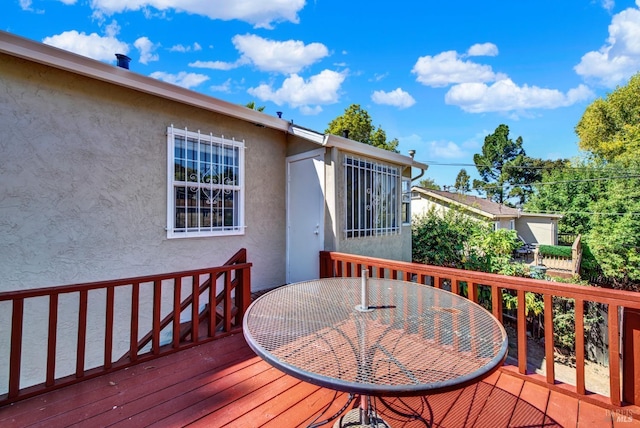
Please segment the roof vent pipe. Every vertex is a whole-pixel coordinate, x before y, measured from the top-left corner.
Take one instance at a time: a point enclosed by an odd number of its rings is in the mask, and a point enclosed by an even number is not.
[[[343,130],[342,135],[343,137],[348,139],[349,137],[349,131],[350,130],[347,129]]]
[[[282,116],[283,112],[279,111],[277,112],[276,112],[278,116],[278,118],[282,118]]]
[[[115,54],[117,58],[117,66],[125,69],[129,69],[129,64],[131,60],[132,59],[123,54]]]

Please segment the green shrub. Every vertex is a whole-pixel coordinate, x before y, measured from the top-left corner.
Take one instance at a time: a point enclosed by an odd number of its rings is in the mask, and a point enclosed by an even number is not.
[[[557,246],[545,245],[541,245],[537,248],[540,255],[547,256],[551,256],[567,258],[572,258],[572,248],[569,246]]]

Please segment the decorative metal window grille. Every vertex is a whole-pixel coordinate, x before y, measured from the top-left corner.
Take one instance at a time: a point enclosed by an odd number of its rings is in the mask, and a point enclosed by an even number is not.
[[[168,129],[168,206],[167,213],[168,223],[167,232],[169,238],[182,237],[244,234],[244,141],[237,141],[175,128],[171,125]]]
[[[377,163],[347,155],[345,155],[344,165],[345,171],[345,184],[346,222],[345,233],[347,238],[397,234],[401,231],[399,225],[400,211],[399,196],[400,180],[399,169],[388,165]]]

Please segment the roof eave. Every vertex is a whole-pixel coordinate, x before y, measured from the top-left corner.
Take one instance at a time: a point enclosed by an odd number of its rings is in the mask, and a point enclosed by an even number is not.
[[[10,55],[102,81],[197,107],[267,127],[284,131],[288,130],[289,122],[245,107],[215,98],[143,75],[134,72],[123,68],[108,64],[64,50],[5,32],[0,30],[0,52]]]

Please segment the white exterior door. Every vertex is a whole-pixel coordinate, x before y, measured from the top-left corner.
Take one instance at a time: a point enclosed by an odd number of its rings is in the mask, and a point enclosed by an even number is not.
[[[290,283],[319,278],[319,252],[324,249],[324,211],[325,207],[324,190],[324,149],[287,158],[287,270],[286,274],[287,282]]]

